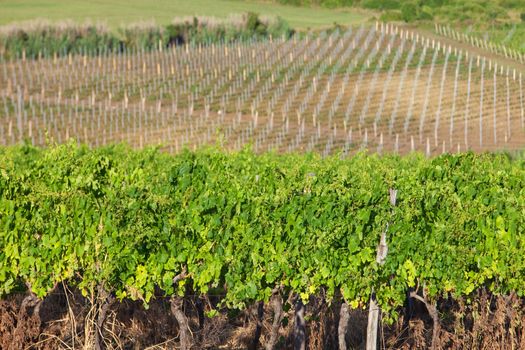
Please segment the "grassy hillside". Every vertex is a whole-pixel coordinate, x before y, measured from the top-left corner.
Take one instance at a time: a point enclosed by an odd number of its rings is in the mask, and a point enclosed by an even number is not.
[[[168,24],[174,17],[200,15],[226,17],[233,13],[256,12],[262,15],[278,15],[285,19],[293,27],[298,29],[330,27],[335,22],[341,24],[354,24],[366,21],[371,17],[370,13],[363,10],[315,8],[304,8],[258,1],[210,0],[157,0],[153,2],[144,0],[117,0],[109,2],[101,0],[86,1],[82,0],[0,0],[0,25],[38,18],[44,18],[55,20],[71,19],[77,21],[84,21],[88,19],[95,21],[102,21],[114,28],[122,24],[154,19],[158,24]]]

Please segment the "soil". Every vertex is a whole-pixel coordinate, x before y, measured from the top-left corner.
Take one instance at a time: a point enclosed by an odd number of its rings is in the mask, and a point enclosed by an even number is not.
[[[77,292],[61,287],[31,308],[22,306],[26,294],[12,295],[0,301],[0,348],[12,350],[23,349],[93,349],[93,304]],[[524,300],[514,295],[496,296],[484,291],[479,291],[472,296],[474,302],[468,303],[464,300],[442,299],[437,302],[440,319],[438,348],[457,349],[516,349],[525,348],[525,333],[522,327],[525,323]],[[126,300],[112,304],[102,333],[105,349],[178,349],[179,331],[177,323],[170,311],[169,299],[158,297],[145,309],[142,303]],[[218,308],[219,299],[215,297],[188,297],[184,299],[183,309],[188,318],[192,336],[192,349],[245,349],[252,347],[257,321],[257,305],[253,305],[245,310],[237,311]],[[418,301],[412,299],[407,307],[399,310],[399,318],[391,325],[381,324],[379,349],[428,349],[431,343],[433,325],[424,305]],[[328,303],[319,298],[312,298],[306,309],[308,349],[338,349],[337,332],[340,302]],[[351,310],[346,340],[349,349],[363,349],[366,336],[367,310]],[[285,313],[281,326],[277,349],[293,349],[293,308],[284,306]],[[272,321],[272,312],[270,306],[265,304],[262,321],[262,331],[256,349],[263,348],[270,332]],[[217,307],[220,313],[212,318],[206,317],[199,322],[197,303],[202,303],[206,312]]]

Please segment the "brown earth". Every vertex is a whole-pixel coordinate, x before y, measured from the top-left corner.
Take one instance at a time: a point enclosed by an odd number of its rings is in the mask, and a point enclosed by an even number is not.
[[[0,349],[51,349],[92,348],[94,327],[92,304],[76,292],[58,288],[37,305],[38,311],[33,307],[25,308],[22,304],[25,296],[21,294],[13,295],[0,301]],[[437,343],[438,348],[457,349],[516,349],[525,348],[525,333],[523,327],[525,321],[524,300],[515,295],[497,296],[479,290],[472,297],[472,302],[466,304],[465,300],[441,299],[437,304],[440,319]],[[145,309],[141,303],[128,301],[114,302],[110,307],[103,331],[103,340],[106,349],[178,349],[179,331],[177,323],[171,314],[168,300],[159,296]],[[253,344],[257,320],[257,304],[243,311],[219,309],[217,297],[185,297],[183,307],[184,311],[189,320],[192,336],[192,349],[249,349]],[[433,325],[423,304],[412,300],[410,306],[399,311],[399,319],[391,325],[382,324],[380,331],[380,349],[426,349],[430,347]],[[338,349],[337,332],[340,302],[327,303],[318,298],[312,298],[306,309],[308,349]],[[366,310],[351,310],[346,339],[347,346],[352,349],[364,349],[367,321]],[[293,348],[293,305],[288,305],[279,332],[278,350]],[[255,348],[263,348],[269,335],[273,316],[269,305],[264,305],[261,336]],[[206,317],[199,322],[198,303],[206,310],[218,308],[219,314],[212,318]]]

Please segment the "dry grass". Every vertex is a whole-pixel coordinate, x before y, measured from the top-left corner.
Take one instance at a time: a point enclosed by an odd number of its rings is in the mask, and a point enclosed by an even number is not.
[[[524,300],[513,294],[505,296],[496,296],[480,289],[469,304],[465,299],[438,301],[440,321],[443,327],[439,337],[439,349],[521,349],[525,344],[525,333],[523,327],[525,321]],[[20,306],[23,295],[9,297],[1,302],[0,343],[4,349],[93,349],[93,333],[96,323],[93,318],[94,307],[74,291],[66,298],[64,290],[57,290],[44,300],[42,315],[40,321],[28,314],[19,324],[10,317]],[[167,299],[156,299],[148,310],[144,310],[140,303],[125,302],[112,305],[104,330],[104,341],[107,349],[148,349],[152,350],[171,349],[178,346],[178,329],[174,318],[170,313]],[[194,337],[194,349],[246,349],[252,341],[255,330],[255,308],[249,308],[234,315],[221,308],[218,317],[205,320],[204,327],[200,330],[191,298],[186,298],[185,309]],[[383,325],[380,334],[380,349],[427,349],[430,345],[432,334],[432,323],[423,306],[416,302],[411,318],[401,309],[399,319],[391,326]],[[309,349],[332,349],[337,347],[337,329],[339,302],[327,304],[321,299],[313,297],[307,308],[307,340]],[[351,310],[350,322],[346,340],[350,349],[363,349],[367,323],[365,310]],[[292,307],[285,316],[290,322],[281,324],[279,348],[292,347],[293,311]],[[264,309],[262,334],[259,346],[263,347],[272,322],[272,313],[267,304]],[[71,312],[67,309],[74,310],[75,317],[70,319]],[[71,330],[76,323],[77,327],[73,335]],[[13,338],[22,331],[23,337]],[[72,301],[69,307],[65,299]]]
[[[0,36],[12,36],[21,31],[28,33],[34,33],[51,32],[59,34],[62,33],[77,33],[84,36],[89,32],[87,31],[95,30],[100,33],[109,33],[109,28],[102,22],[95,22],[88,20],[82,23],[77,23],[71,20],[64,20],[53,22],[44,18],[38,18],[36,19],[23,21],[21,22],[8,24],[0,26]]]

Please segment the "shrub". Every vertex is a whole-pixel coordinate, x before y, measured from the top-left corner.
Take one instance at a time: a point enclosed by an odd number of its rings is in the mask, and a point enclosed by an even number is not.
[[[420,11],[418,18],[420,20],[432,20],[433,18],[433,16],[430,11],[424,8]]]
[[[389,10],[385,12],[380,16],[380,20],[384,22],[392,22],[403,21],[401,11],[397,10]]]
[[[256,35],[266,35],[267,31],[267,25],[262,22],[257,14],[252,12],[248,12],[247,15],[246,25],[246,29],[250,32],[255,34]]]
[[[415,3],[411,2],[405,2],[401,7],[401,13],[402,19],[406,22],[412,22],[418,19],[418,15],[419,9],[417,5]]]
[[[351,6],[360,1],[348,0],[278,0],[280,3],[288,5],[300,6],[319,5],[325,7],[331,8],[340,7]]]
[[[362,4],[363,7],[371,9],[383,10],[394,9],[400,9],[400,1],[398,0],[364,0]]]
[[[24,51],[27,57],[50,56],[57,54],[80,53],[96,54],[107,51],[121,50],[125,48],[143,50],[149,50],[157,48],[160,43],[165,46],[180,45],[188,42],[205,44],[236,40],[246,40],[254,38],[263,38],[270,35],[290,37],[294,32],[286,21],[278,17],[260,17],[255,12],[231,17],[227,19],[219,19],[211,17],[187,17],[174,20],[170,25],[160,26],[150,22],[135,24],[121,28],[115,33],[102,26],[89,24],[81,25],[72,22],[54,23],[42,21],[34,21],[0,27],[0,55],[7,58],[20,57]]]

